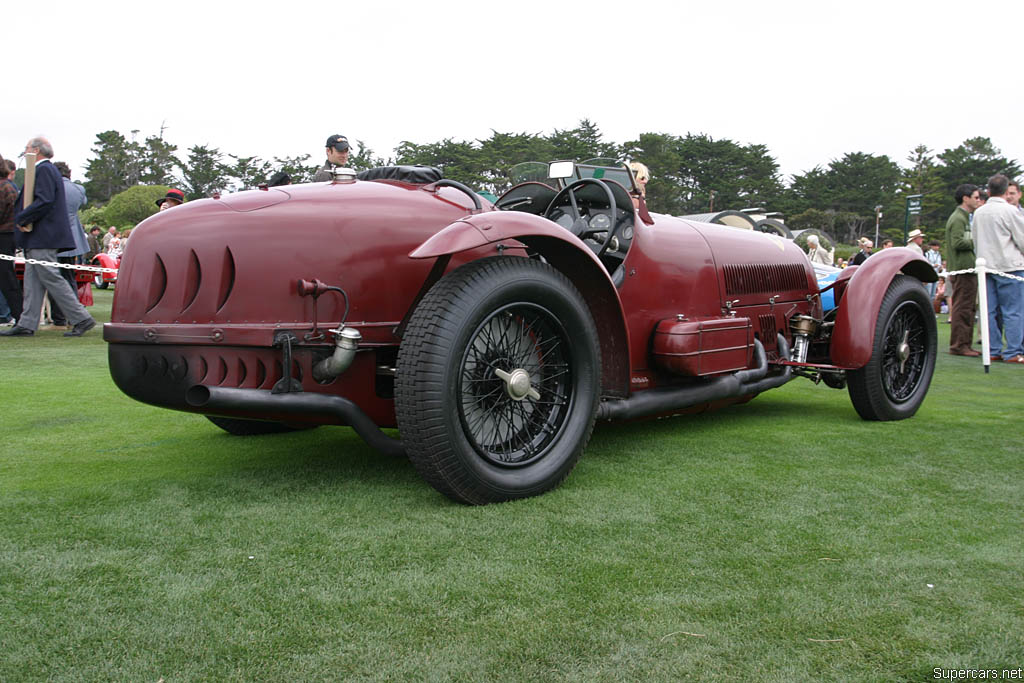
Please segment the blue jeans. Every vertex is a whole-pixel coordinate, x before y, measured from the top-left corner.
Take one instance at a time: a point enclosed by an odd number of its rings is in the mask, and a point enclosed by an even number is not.
[[[987,275],[986,281],[989,327],[990,355],[1008,358],[1024,354],[1024,282],[996,275]],[[1020,277],[1024,277],[1024,270],[1008,273]],[[1001,315],[1002,329],[1000,330],[997,321],[997,313]],[[1001,349],[1004,335],[1006,343],[1005,350]]]
[[[8,320],[11,316],[11,310],[2,292],[0,292],[0,321],[4,321]]]

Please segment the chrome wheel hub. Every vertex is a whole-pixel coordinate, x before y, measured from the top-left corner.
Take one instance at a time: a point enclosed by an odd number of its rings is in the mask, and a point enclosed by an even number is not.
[[[902,339],[899,344],[897,350],[897,355],[900,366],[900,373],[905,372],[905,365],[910,356],[910,346],[908,342],[909,335],[909,331],[905,330]]]
[[[499,369],[495,369],[495,375],[505,382],[505,389],[510,398],[517,401],[522,401],[528,396],[535,400],[540,400],[540,394],[532,387],[530,375],[527,371],[521,368],[517,368],[510,373]]]

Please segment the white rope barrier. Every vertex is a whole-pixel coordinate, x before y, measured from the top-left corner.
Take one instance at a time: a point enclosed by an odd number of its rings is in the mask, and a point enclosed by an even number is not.
[[[71,270],[79,270],[88,272],[105,273],[117,273],[118,269],[100,267],[96,266],[80,265],[52,262],[42,261],[34,259],[19,259],[16,257],[4,254],[0,254],[0,260],[15,261],[22,260],[26,264],[36,265],[66,269]]]
[[[940,273],[946,277],[974,273],[978,275],[979,314],[982,340],[983,365],[985,372],[989,372],[991,361],[989,347],[990,333],[988,321],[988,312],[987,291],[985,280],[986,275],[995,275],[1024,282],[1024,278],[1010,274],[986,268],[984,259],[978,257],[975,268]],[[24,263],[73,270],[101,273],[118,273],[117,269],[41,261],[34,259],[24,259]],[[0,253],[0,260],[17,261],[16,257]]]
[[[975,268],[943,273],[946,276],[976,273],[978,278],[979,321],[981,330],[982,357],[984,370],[988,374],[991,365],[990,346],[990,333],[988,311],[987,288],[985,278],[994,275],[1024,282],[1024,277],[1018,276],[987,268],[985,258],[977,258]]]
[[[944,271],[938,274],[943,277],[964,274],[979,273],[979,268],[972,268],[955,271]],[[1011,279],[1022,281],[1024,281],[1024,277],[1022,277],[986,268],[984,273],[988,274],[997,275]],[[984,259],[979,259],[979,267],[984,265]]]

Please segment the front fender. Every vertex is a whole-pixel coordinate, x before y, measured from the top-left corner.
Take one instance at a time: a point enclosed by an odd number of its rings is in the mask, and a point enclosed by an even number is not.
[[[99,253],[94,258],[94,259],[100,267],[109,268],[118,268],[118,261],[112,256],[106,253]]]
[[[630,392],[630,341],[618,292],[604,266],[584,243],[566,230],[546,219],[528,213],[511,212],[486,212],[457,220],[422,243],[408,255],[414,259],[436,258],[503,241],[518,241],[543,256],[545,260],[571,280],[587,302],[598,331],[602,360],[602,391],[605,396],[625,398]]]
[[[871,358],[878,314],[882,300],[894,276],[899,273],[904,273],[925,282],[934,282],[939,278],[933,267],[923,258],[907,248],[897,247],[877,252],[860,265],[849,279],[840,302],[833,333],[830,354],[833,365],[853,369],[863,367]]]

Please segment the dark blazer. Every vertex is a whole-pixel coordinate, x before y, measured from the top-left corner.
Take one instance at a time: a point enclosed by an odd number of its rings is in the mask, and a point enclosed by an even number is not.
[[[75,246],[67,214],[65,192],[62,176],[48,159],[36,165],[34,200],[28,207],[16,213],[14,221],[17,226],[33,223],[33,231],[26,233],[16,228],[14,233],[16,246],[25,249],[69,249]],[[17,207],[23,206],[23,198],[24,188],[18,196]]]

